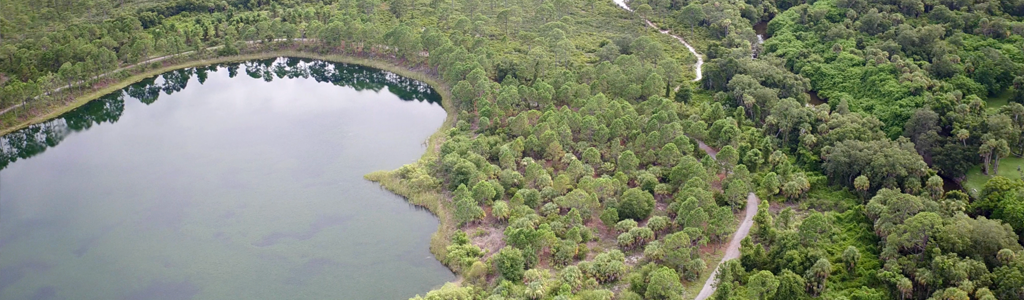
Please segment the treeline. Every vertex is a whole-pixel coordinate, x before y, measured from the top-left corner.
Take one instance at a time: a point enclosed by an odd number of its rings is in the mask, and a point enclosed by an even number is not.
[[[5,108],[34,99],[45,92],[61,90],[68,95],[56,95],[52,101],[59,101],[65,97],[72,97],[78,89],[99,81],[99,77],[123,66],[140,62],[149,58],[191,52],[202,54],[208,47],[222,45],[217,54],[226,55],[237,54],[239,48],[246,47],[238,41],[269,41],[298,38],[308,33],[313,37],[320,29],[320,24],[328,22],[334,15],[322,1],[275,1],[227,2],[181,0],[141,9],[137,12],[124,12],[101,22],[87,22],[62,25],[59,29],[16,39],[8,38],[0,47],[0,92],[0,106]],[[379,26],[368,26],[366,37],[372,40],[374,46],[382,43]],[[360,21],[370,22],[379,18],[364,16]],[[312,30],[306,30],[306,25],[312,25]]]
[[[405,101],[426,101],[432,103],[440,103],[441,95],[424,83],[385,71],[361,66],[293,58],[280,58],[240,63],[222,64],[203,67],[182,69],[146,79],[72,110],[58,118],[30,126],[0,137],[0,170],[20,159],[24,159],[40,154],[49,148],[56,147],[68,134],[89,129],[94,125],[117,122],[123,112],[125,95],[146,104],[155,103],[162,94],[169,95],[184,89],[193,77],[202,85],[211,73],[224,68],[232,78],[242,73],[249,77],[269,82],[276,79],[289,78],[310,78],[319,82],[352,88],[358,91],[369,90],[378,92],[385,89]]]

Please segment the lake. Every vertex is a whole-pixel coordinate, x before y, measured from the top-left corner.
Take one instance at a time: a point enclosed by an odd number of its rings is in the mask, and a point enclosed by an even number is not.
[[[425,150],[425,140],[443,124],[446,114],[439,103],[441,97],[426,84],[377,69],[311,60],[281,58],[174,71],[141,82],[91,102],[60,117],[0,138],[0,279],[0,299],[407,299],[455,278],[428,250],[430,235],[438,228],[437,218],[361,177],[372,171],[394,169],[417,160]]]

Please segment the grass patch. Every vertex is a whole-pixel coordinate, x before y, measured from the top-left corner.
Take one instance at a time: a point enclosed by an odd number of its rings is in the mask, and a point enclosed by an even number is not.
[[[983,174],[981,165],[976,165],[967,172],[966,177],[962,184],[969,194],[976,196],[982,189],[984,185],[992,176]],[[1023,158],[1013,156],[1000,159],[999,166],[998,175],[1010,178],[1022,178],[1022,173],[1018,171],[1018,168],[1024,171],[1024,158]]]
[[[1012,95],[1012,91],[1009,87],[997,95],[993,97],[988,97],[985,99],[987,108],[997,109],[1008,104],[1010,99]]]

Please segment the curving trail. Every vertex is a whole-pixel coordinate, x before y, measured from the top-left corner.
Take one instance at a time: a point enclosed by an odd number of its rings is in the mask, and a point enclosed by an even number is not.
[[[758,206],[761,201],[754,192],[748,193],[744,219],[733,235],[726,249],[726,252],[713,273],[707,280],[695,300],[704,300],[710,297],[716,291],[716,278],[722,263],[726,261],[740,257],[740,242],[749,235],[749,231],[753,224],[753,217],[758,210]],[[644,19],[646,24],[662,33],[670,36],[676,39],[686,47],[697,59],[694,68],[696,74],[694,82],[702,80],[702,66],[704,62],[703,57],[688,43],[680,37],[672,34],[667,30],[659,30],[657,26],[648,20]],[[715,159],[718,151],[706,145],[703,141],[697,140],[699,148],[707,153],[713,159]],[[632,12],[633,10],[626,5],[626,0],[612,0],[625,10]]]
[[[648,20],[644,19],[645,23],[649,26],[662,33],[674,38],[684,45],[697,59],[697,61],[694,65],[695,77],[692,81],[696,82],[702,80],[702,66],[704,62],[703,56],[696,52],[695,48],[693,47],[687,42],[682,38],[676,35],[671,34],[669,30],[660,30],[655,24]],[[633,10],[626,5],[626,0],[612,0],[619,6],[628,11],[632,12]],[[678,87],[675,89],[678,90]]]

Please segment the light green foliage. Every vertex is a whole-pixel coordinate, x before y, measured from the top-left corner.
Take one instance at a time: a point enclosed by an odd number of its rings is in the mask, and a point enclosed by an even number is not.
[[[579,267],[588,277],[596,279],[599,283],[607,283],[616,281],[624,275],[627,268],[624,262],[625,256],[620,250],[611,250],[597,255],[594,260],[580,263]]]
[[[809,182],[803,174],[796,174],[793,176],[791,176],[792,179],[784,184],[781,189],[783,195],[787,196],[787,199],[794,200],[801,198],[811,187]]]
[[[541,199],[540,192],[535,189],[519,189],[513,197],[511,201],[514,205],[516,203],[523,204],[535,208],[542,204]]]
[[[825,291],[827,280],[831,274],[832,270],[831,271],[832,266],[827,258],[821,258],[807,270],[805,277],[807,280],[810,287],[811,294],[816,296],[819,295]]]
[[[676,166],[672,168],[669,178],[672,184],[677,185],[684,184],[693,178],[703,178],[707,177],[707,173],[704,168],[698,160],[691,156],[685,156]]]
[[[871,183],[879,183],[879,186],[892,188],[899,187],[907,178],[914,177],[919,178],[924,175],[927,166],[920,156],[914,149],[914,145],[908,141],[902,138],[896,141],[882,140],[867,142],[855,140],[848,140],[842,141],[833,146],[827,146],[822,149],[822,156],[824,160],[822,166],[826,174],[839,184],[854,185],[854,179],[861,173],[868,178]]]
[[[893,229],[893,227],[920,212],[935,204],[931,201],[915,196],[901,193],[894,190],[882,189],[871,199],[866,208],[867,215],[875,220],[875,230],[881,237],[885,238]]]
[[[677,216],[677,222],[681,227],[685,228],[689,227],[698,228],[705,228],[705,224],[706,224],[710,217],[704,210],[702,207],[698,207],[690,211],[683,213],[679,213]]]
[[[616,241],[618,246],[626,250],[633,248],[636,244],[637,237],[635,237],[632,233],[628,232],[623,232],[618,235]]]
[[[632,229],[637,227],[637,223],[635,220],[631,219],[625,219],[621,221],[620,221],[616,224],[615,225],[615,230],[621,233],[627,232],[631,230]]]
[[[856,177],[854,181],[854,185],[855,189],[861,192],[862,194],[866,194],[869,189],[871,188],[870,184],[870,180],[865,176],[863,175],[859,175],[861,176]]]
[[[775,277],[778,279],[779,284],[775,294],[775,299],[800,299],[806,296],[806,282],[804,278],[787,269],[779,275]]]
[[[483,262],[479,261],[475,261],[465,273],[465,277],[468,282],[475,284],[481,284],[486,282],[487,274],[489,270],[488,266]]]
[[[554,262],[559,265],[566,265],[572,262],[575,257],[579,254],[579,250],[580,246],[577,242],[570,240],[565,240],[552,247],[552,257]]]
[[[769,172],[762,178],[760,186],[766,192],[770,195],[774,195],[779,193],[781,184],[779,180],[778,175],[773,172]]]
[[[495,263],[495,266],[502,278],[515,282],[522,280],[525,270],[525,261],[522,253],[520,249],[509,247],[505,247],[495,255],[494,259]]]
[[[1018,234],[1024,234],[1024,201],[1020,201],[1024,198],[1024,180],[1020,179],[1012,179],[1000,176],[996,176],[988,180],[984,186],[979,196],[978,200],[971,204],[975,211],[990,214],[992,218],[997,218],[1005,221],[1013,227]]]
[[[715,159],[727,170],[732,170],[732,167],[738,163],[739,159],[739,155],[736,149],[730,145],[727,145],[721,148]]]
[[[645,299],[670,300],[679,300],[684,299],[683,287],[676,271],[670,268],[663,267],[649,274],[649,282],[646,291],[644,295]]]
[[[508,202],[504,201],[498,201],[493,204],[492,210],[492,215],[500,221],[507,221],[510,216],[511,212]]]
[[[807,245],[815,245],[821,242],[828,242],[830,236],[833,230],[831,223],[835,221],[830,220],[826,215],[818,212],[813,212],[804,218],[798,227],[798,230],[801,242]]]
[[[660,232],[664,230],[668,229],[671,224],[668,217],[662,216],[652,216],[648,221],[646,226],[656,233]]]
[[[633,240],[631,241],[626,241],[626,244],[624,248],[630,249],[642,247],[648,242],[654,239],[654,232],[650,228],[644,227],[635,227],[626,232],[627,236]],[[620,235],[620,247],[623,246],[621,242],[622,235]]]
[[[676,232],[665,237],[661,247],[664,254],[664,261],[665,265],[672,267],[684,276],[688,280],[693,280],[699,277],[699,275],[704,269],[706,265],[704,261],[699,258],[699,248],[694,246],[702,244],[702,238],[698,236],[693,236],[684,232]]]
[[[629,174],[635,171],[639,165],[639,161],[634,153],[629,150],[627,150],[620,154],[617,161],[618,170],[625,173]]]
[[[861,258],[860,252],[857,248],[853,246],[849,246],[842,254],[842,259],[845,264],[848,271],[851,271],[855,269],[857,265]]]
[[[489,182],[482,181],[473,186],[472,192],[473,197],[477,202],[482,204],[491,202],[497,194],[496,192]]]
[[[474,245],[470,244],[465,232],[460,230],[455,233],[452,239],[452,244],[447,247],[446,263],[454,269],[467,270],[475,263],[479,262],[479,259],[484,255],[484,251],[480,248]]]
[[[710,239],[715,242],[722,242],[732,231],[732,227],[735,222],[731,209],[728,207],[720,207],[714,211],[708,223],[707,233]]]
[[[737,209],[746,203],[747,196],[751,191],[751,185],[747,184],[747,183],[740,180],[728,182],[725,186],[725,190],[724,194],[726,201],[730,207],[737,208]]]
[[[473,299],[473,287],[460,287],[454,283],[447,283],[440,288],[429,292],[424,297],[417,296],[410,299],[412,300],[469,300]]]
[[[608,208],[601,212],[600,219],[606,227],[611,227],[615,225],[620,221],[618,216],[617,209],[613,208]]]
[[[570,266],[563,269],[559,274],[559,278],[562,283],[567,284],[575,291],[581,289],[583,285],[585,278],[583,272],[576,266]]]
[[[472,198],[469,191],[464,185],[460,185],[458,189],[456,190],[454,199],[455,205],[455,219],[461,224],[472,222],[483,218],[485,213],[483,209],[478,205],[477,201]]]
[[[776,293],[780,284],[779,280],[769,271],[762,270],[751,276],[747,285],[748,294],[750,298],[762,300],[772,299]]]
[[[596,169],[600,168],[603,162],[601,158],[601,154],[597,149],[593,147],[589,147],[583,152],[582,156],[582,160]]]
[[[516,218],[510,221],[504,232],[506,243],[518,248],[529,248],[540,242],[543,232],[539,232],[535,223],[528,215],[523,217]]]
[[[660,241],[652,241],[645,246],[643,253],[644,257],[653,261],[662,261],[664,258],[664,249]]]
[[[595,290],[587,290],[576,293],[576,299],[587,300],[610,300],[614,299],[615,294],[611,291],[606,289],[599,289]]]
[[[773,219],[769,212],[769,203],[764,199],[758,207],[758,210],[753,219],[754,223],[751,233],[753,236],[768,240],[771,239],[774,233],[773,229]]]
[[[648,192],[654,192],[654,190],[659,183],[657,176],[646,172],[639,174],[637,180],[640,182],[639,187],[644,190]]]
[[[580,213],[588,217],[590,216],[592,211],[596,210],[600,204],[595,196],[580,189],[576,189],[566,195],[555,198],[554,201],[559,207],[566,210],[575,209],[580,211]]]

